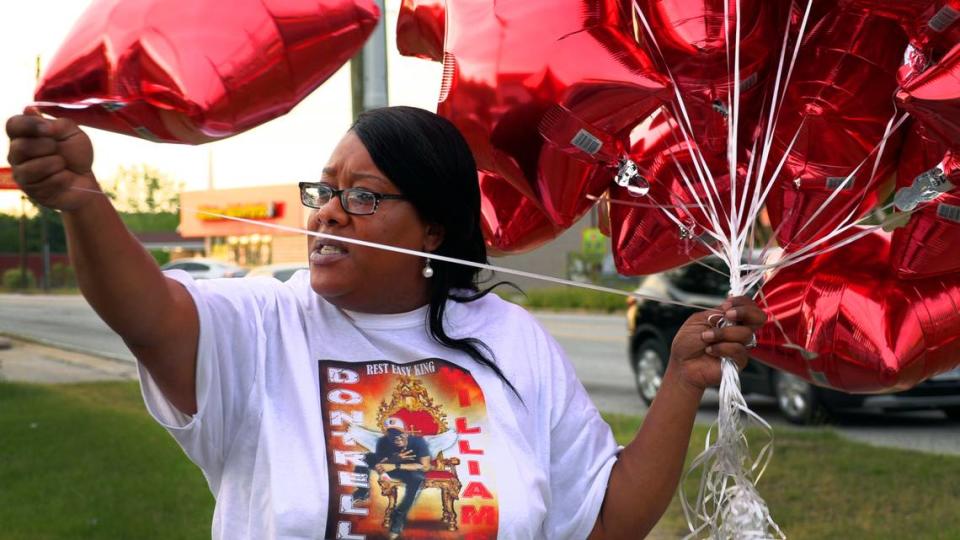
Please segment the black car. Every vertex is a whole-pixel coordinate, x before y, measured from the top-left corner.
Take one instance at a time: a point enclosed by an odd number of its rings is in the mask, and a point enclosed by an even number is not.
[[[780,410],[791,423],[806,424],[824,422],[833,411],[852,408],[911,409],[942,409],[950,419],[960,420],[960,368],[934,377],[907,391],[880,395],[855,395],[815,386],[798,377],[751,360],[741,374],[741,387],[744,395],[757,394],[775,397]],[[670,348],[674,335],[694,310],[664,303],[631,299],[627,315],[628,325],[631,335],[629,342],[629,359],[640,397],[649,405],[655,398],[670,355]],[[720,305],[730,289],[723,264],[718,258],[708,258],[694,264],[646,277],[637,291],[699,305]]]

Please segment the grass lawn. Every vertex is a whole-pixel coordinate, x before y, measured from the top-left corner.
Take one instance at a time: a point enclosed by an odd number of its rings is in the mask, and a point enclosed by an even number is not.
[[[172,438],[146,414],[136,383],[104,383],[48,386],[0,383],[0,539],[168,539],[209,538],[214,501],[199,470],[189,462]]]
[[[917,452],[874,447],[842,439],[829,429],[807,430],[776,428],[774,457],[757,487],[769,506],[774,519],[789,539],[897,539],[960,539],[960,457],[931,455]],[[657,530],[682,536],[686,529],[679,498],[675,497]],[[640,418],[605,414],[621,444],[627,443],[640,423]],[[691,460],[703,449],[706,429],[698,426],[693,435],[687,458]],[[698,488],[694,481],[686,486],[688,497],[693,498]],[[747,433],[755,441],[763,440],[759,432]]]
[[[135,383],[104,383],[51,386],[0,383],[0,539],[169,539],[209,538],[213,501],[200,472],[186,459],[174,442],[145,412]],[[804,431],[778,429],[775,456],[760,486],[776,520],[791,539],[869,538],[873,539],[960,538],[960,520],[957,510],[960,499],[960,458],[874,448],[840,439],[828,430]],[[680,537],[685,529],[679,504],[676,500],[657,531]],[[626,442],[640,423],[639,417],[607,416],[620,442]],[[689,458],[701,447],[705,430],[697,428]]]

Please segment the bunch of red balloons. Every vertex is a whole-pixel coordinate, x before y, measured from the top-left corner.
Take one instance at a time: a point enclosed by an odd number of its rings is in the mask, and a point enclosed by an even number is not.
[[[950,0],[402,0],[396,42],[401,53],[444,62],[439,112],[460,128],[477,158],[485,236],[494,253],[521,253],[553,239],[602,200],[616,265],[623,275],[645,275],[688,263],[714,251],[715,233],[734,234],[756,218],[766,222],[778,247],[796,262],[772,273],[759,294],[773,321],[761,332],[757,358],[820,384],[860,393],[907,388],[960,362],[960,234],[960,165],[954,157],[960,128],[960,0]],[[35,97],[49,113],[77,118],[85,124],[160,141],[198,143],[230,136],[288,111],[358,51],[380,16],[373,0],[244,0],[233,3],[101,0],[93,4],[49,67]],[[759,216],[737,211],[738,202],[753,199],[767,203]],[[876,213],[892,232],[852,225]]]
[[[445,62],[440,113],[461,127],[478,158],[489,243],[500,252],[521,252],[557,236],[607,193],[613,255],[621,274],[642,275],[673,268],[709,254],[704,187],[688,178],[696,167],[710,169],[717,215],[729,216],[734,194],[750,193],[747,168],[758,166],[764,136],[769,138],[766,166],[770,179],[764,215],[785,254],[819,245],[823,252],[777,271],[763,287],[761,297],[773,321],[761,332],[757,358],[819,384],[856,393],[905,389],[960,363],[960,258],[950,253],[960,247],[960,193],[950,181],[960,170],[950,153],[960,140],[960,46],[960,2],[937,0],[894,2],[862,0],[817,1],[787,1],[631,0],[530,2],[524,1],[447,0],[444,56],[435,55],[442,37],[435,31],[405,37],[421,56]],[[829,236],[840,226],[868,215],[898,192],[920,198],[893,234],[854,227],[842,235]],[[619,155],[631,158],[650,185],[645,199],[614,183]],[[406,0],[401,16],[407,26],[431,27],[424,21],[441,12],[439,0]],[[797,55],[786,87],[777,92],[781,50]],[[941,183],[924,197],[915,185],[922,176]],[[579,132],[594,135],[591,149],[573,140]],[[912,118],[891,130],[891,123],[904,111]],[[771,112],[777,119],[775,131],[763,131]],[[855,234],[863,238],[827,252]],[[739,54],[736,77],[729,55]]]

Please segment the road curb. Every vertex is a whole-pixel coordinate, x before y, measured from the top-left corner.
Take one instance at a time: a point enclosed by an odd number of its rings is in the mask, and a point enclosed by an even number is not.
[[[58,342],[57,341],[19,334],[7,331],[0,331],[0,344],[6,338],[26,342],[58,349],[70,352],[82,354],[94,357],[127,365],[136,363],[135,358],[112,354],[99,351],[95,351]],[[0,345],[0,349],[4,348]]]

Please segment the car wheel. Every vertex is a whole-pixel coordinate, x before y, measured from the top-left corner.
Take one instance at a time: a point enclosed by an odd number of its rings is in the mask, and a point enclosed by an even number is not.
[[[774,396],[777,400],[778,408],[788,421],[795,424],[807,425],[823,423],[828,419],[828,410],[820,400],[815,387],[808,382],[794,375],[775,370],[773,377]]]
[[[633,365],[637,390],[642,400],[649,406],[653,401],[660,387],[668,360],[669,356],[665,346],[661,341],[653,338],[648,338],[643,341],[635,348],[633,356]]]
[[[960,407],[946,407],[942,409],[948,418],[955,421],[960,421]]]

